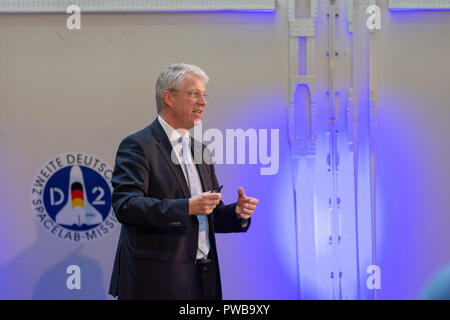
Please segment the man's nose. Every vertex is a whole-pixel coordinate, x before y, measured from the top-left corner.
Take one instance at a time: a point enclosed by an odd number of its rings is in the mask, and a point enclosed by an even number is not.
[[[199,104],[203,106],[206,106],[207,105],[207,101],[205,97],[202,95],[201,95],[199,100]]]

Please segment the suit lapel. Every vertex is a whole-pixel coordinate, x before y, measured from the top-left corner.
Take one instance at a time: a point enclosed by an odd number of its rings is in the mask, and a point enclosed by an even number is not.
[[[179,185],[183,192],[184,196],[189,198],[191,194],[182,170],[181,165],[174,164],[171,159],[172,145],[157,118],[152,124],[152,129],[158,141],[157,146],[166,161],[171,169]],[[191,136],[191,150],[195,164],[195,159],[202,159],[201,163],[196,164],[202,186],[203,192],[209,191],[212,187],[210,174],[206,164],[203,158],[203,146],[198,141],[196,144],[194,140]],[[211,239],[211,234],[214,234],[214,220],[213,213],[207,216],[210,228],[210,240],[215,248],[215,241],[213,236]],[[196,218],[195,220],[194,224],[198,223]]]
[[[201,160],[201,162],[196,164],[197,171],[198,171],[203,190],[205,192],[211,191],[212,187],[211,182],[211,176],[202,156],[203,154],[203,147],[201,143],[197,142],[191,137],[191,151],[194,157],[194,164],[196,159]],[[211,234],[214,234],[214,214],[210,214],[206,216],[208,220],[210,233],[210,242],[213,247],[215,247],[215,238],[211,236]]]
[[[202,187],[204,192],[209,191],[210,187],[210,175],[208,174],[208,170],[206,167],[206,165],[202,156],[202,144],[199,142],[195,142],[195,141],[191,136],[191,151],[193,155],[194,162],[195,164],[196,159],[201,161],[201,163],[196,163],[196,167],[201,181]]]
[[[176,179],[178,184],[182,191],[184,196],[188,198],[191,196],[184,174],[182,170],[181,165],[173,163],[171,159],[171,153],[173,149],[171,144],[164,130],[158,120],[157,118],[152,124],[152,129],[154,134],[158,141],[157,146],[163,157],[167,163]]]
[[[174,164],[171,159],[172,145],[157,118],[151,125],[154,134],[158,141],[157,146],[165,160],[169,166],[185,196],[190,198],[190,193],[181,165]],[[210,191],[211,185],[211,179],[209,171],[206,164],[202,156],[202,143],[193,141],[195,140],[191,136],[191,151],[195,163],[195,159],[201,159],[201,163],[197,164],[196,165],[204,192]]]

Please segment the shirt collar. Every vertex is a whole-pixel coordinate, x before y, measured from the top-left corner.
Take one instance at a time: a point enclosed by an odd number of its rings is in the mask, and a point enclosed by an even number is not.
[[[171,126],[159,115],[158,114],[158,119],[165,132],[171,143],[177,142],[178,144],[178,140],[181,136],[178,131]],[[190,133],[188,130],[184,137],[181,138],[186,139],[188,144],[190,143]]]

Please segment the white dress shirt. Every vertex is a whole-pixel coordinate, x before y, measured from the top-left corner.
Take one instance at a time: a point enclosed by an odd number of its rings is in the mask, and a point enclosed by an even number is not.
[[[187,185],[189,186],[189,181],[188,177],[184,163],[182,152],[182,144],[178,140],[180,137],[187,142],[188,149],[190,150],[191,141],[189,131],[186,131],[186,135],[182,137],[178,131],[172,127],[163,119],[158,114],[158,119],[168,137],[173,149],[177,159],[173,159],[173,155],[171,155],[172,160],[177,164],[180,164],[184,174]],[[193,166],[195,177],[196,183],[201,189],[201,182],[196,166]],[[197,251],[197,259],[207,258],[203,254],[199,248]],[[190,163],[194,163],[192,157],[192,153],[188,152],[187,156]],[[206,219],[206,225],[207,231],[209,228],[208,221]],[[201,234],[199,234],[199,242],[200,238]]]
[[[162,117],[158,115],[158,119],[170,141],[175,152],[178,162],[175,162],[175,164],[181,164],[182,169],[187,182],[188,184],[188,179],[185,166],[184,165],[182,153],[182,145],[178,141],[179,137],[185,138],[190,149],[191,140],[189,131],[186,131],[186,136],[182,137],[179,132],[168,124]],[[192,155],[188,153],[188,157],[192,160]],[[197,171],[196,167],[194,171]]]

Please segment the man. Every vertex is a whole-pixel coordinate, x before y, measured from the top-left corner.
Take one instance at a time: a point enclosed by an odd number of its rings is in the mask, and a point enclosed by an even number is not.
[[[156,84],[156,101],[158,117],[152,124],[124,139],[118,148],[112,180],[113,190],[112,203],[117,219],[122,225],[109,292],[120,299],[221,299],[222,295],[215,237],[215,232],[246,232],[250,224],[250,219],[259,200],[246,196],[242,188],[238,188],[238,201],[226,206],[222,201],[219,186],[208,150],[205,145],[194,141],[187,130],[191,129],[197,121],[201,121],[207,103],[205,85],[210,79],[199,67],[185,64],[173,64],[165,67]],[[201,150],[194,148],[194,144],[201,146]],[[196,160],[200,157],[202,163]]]

